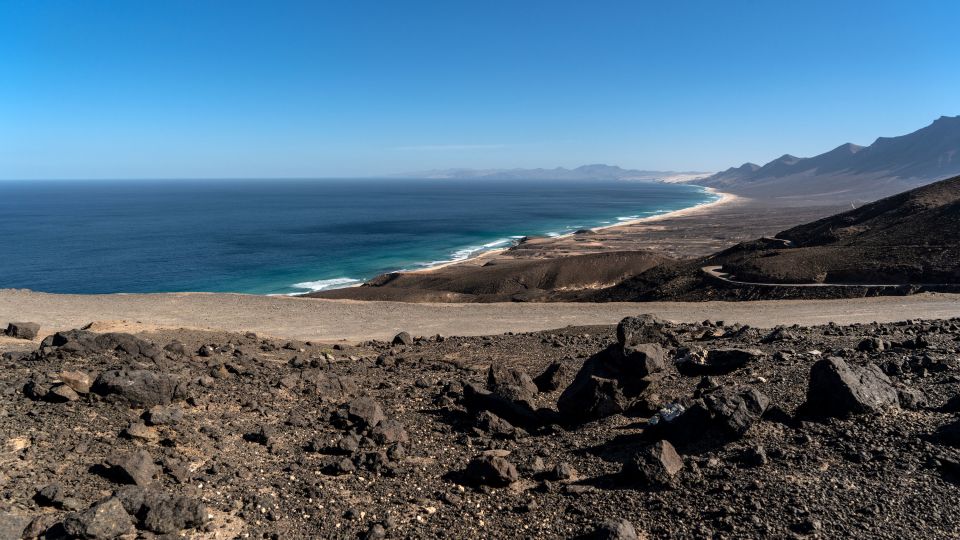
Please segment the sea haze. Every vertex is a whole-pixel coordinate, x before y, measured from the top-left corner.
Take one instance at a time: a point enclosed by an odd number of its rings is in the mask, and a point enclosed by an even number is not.
[[[423,180],[333,179],[329,180],[158,181],[12,181],[0,183],[0,230],[5,240],[0,265],[0,287],[63,293],[159,292],[193,291],[291,294],[351,285],[387,271],[422,268],[511,244],[524,235],[554,235],[680,209],[710,201],[714,196],[695,186],[623,181]]]

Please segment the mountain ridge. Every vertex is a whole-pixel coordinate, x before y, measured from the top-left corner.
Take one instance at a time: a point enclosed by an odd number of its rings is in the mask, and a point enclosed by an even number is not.
[[[772,199],[804,196],[824,199],[834,197],[862,198],[870,200],[960,174],[960,116],[941,116],[931,124],[911,133],[894,137],[878,137],[869,147],[847,142],[825,153],[805,158],[785,154],[761,166],[751,163],[728,169],[705,178],[696,179],[689,182],[749,196]]]

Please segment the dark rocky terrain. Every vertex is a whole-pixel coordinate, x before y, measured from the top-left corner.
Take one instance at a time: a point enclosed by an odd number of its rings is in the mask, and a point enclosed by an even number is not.
[[[709,257],[667,262],[601,291],[578,293],[576,299],[613,301],[662,299],[691,300],[723,299],[728,300],[793,298],[834,298],[868,296],[882,294],[909,294],[925,290],[955,292],[960,288],[960,177],[954,177],[781,232],[773,237],[744,242]],[[756,287],[723,283],[708,277],[700,270],[706,266],[718,266],[741,282],[782,284],[778,287]],[[890,284],[904,287],[793,287],[789,285],[817,283],[856,285]]]
[[[235,538],[577,538],[719,538],[772,537],[951,538],[960,534],[960,490],[960,320],[763,330],[714,322],[678,325],[640,316],[624,320],[618,327],[573,327],[551,332],[466,338],[397,336],[393,343],[370,342],[349,346],[265,339],[253,335],[180,330],[128,335],[70,331],[35,342],[6,340],[0,371],[0,538]]]

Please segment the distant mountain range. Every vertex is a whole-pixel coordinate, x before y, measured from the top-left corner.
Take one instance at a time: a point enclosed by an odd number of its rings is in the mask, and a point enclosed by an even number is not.
[[[950,117],[944,116],[923,129],[898,137],[882,137],[866,148],[849,142],[816,157],[800,158],[787,154],[762,166],[750,163],[723,171],[708,177],[695,180],[694,183],[759,198],[838,201],[860,199],[872,200],[941,179],[960,174],[960,116]]]
[[[602,164],[592,164],[569,169],[560,167],[551,169],[540,168],[532,169],[470,169],[462,168],[424,171],[394,175],[395,177],[414,178],[450,179],[543,180],[632,180],[674,182],[688,181],[707,176],[710,173],[696,172],[652,171],[624,169],[620,167]]]

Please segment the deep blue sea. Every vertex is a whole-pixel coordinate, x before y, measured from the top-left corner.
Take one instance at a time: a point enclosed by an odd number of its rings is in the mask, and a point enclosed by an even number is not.
[[[84,293],[197,291],[289,294],[349,285],[388,271],[420,268],[506,246],[525,235],[556,235],[688,207],[714,199],[700,187],[624,181],[538,181],[347,179],[343,180],[143,181],[0,181],[0,288],[26,288],[45,292]]]

